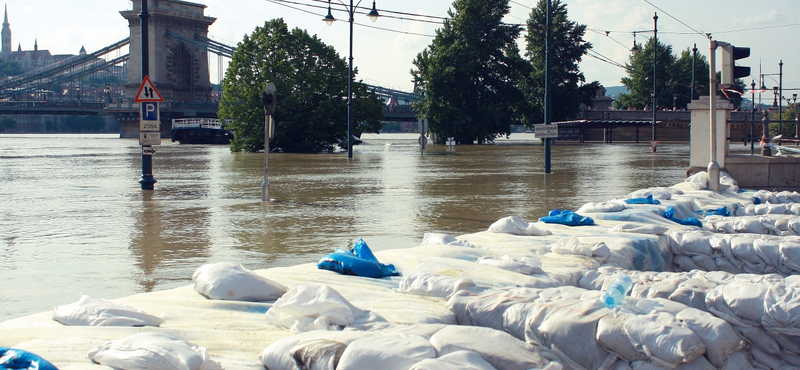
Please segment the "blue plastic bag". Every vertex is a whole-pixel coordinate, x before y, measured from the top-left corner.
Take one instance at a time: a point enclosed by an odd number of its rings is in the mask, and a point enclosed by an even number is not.
[[[656,205],[661,204],[659,200],[653,198],[652,194],[650,195],[649,195],[645,198],[635,198],[627,199],[626,198],[625,203],[630,204],[652,204]]]
[[[548,216],[540,218],[539,221],[547,223],[553,223],[562,224],[570,226],[578,226],[593,225],[594,223],[593,219],[589,217],[580,215],[569,210],[551,210],[548,214]]]
[[[31,369],[48,370],[58,370],[54,365],[35,354],[23,350],[5,347],[0,347],[0,369],[5,370],[27,370]]]
[[[664,214],[664,217],[674,222],[678,223],[682,225],[702,227],[702,222],[695,218],[690,217],[685,219],[679,219],[673,216],[675,211],[671,205]]]
[[[715,215],[727,217],[731,215],[731,214],[727,207],[723,206],[717,209],[706,210],[701,212],[702,216],[710,216]]]
[[[358,239],[355,244],[353,250],[336,249],[336,252],[327,255],[321,258],[317,265],[318,268],[337,272],[341,274],[375,278],[400,275],[394,265],[380,263],[367,245],[362,239]]]

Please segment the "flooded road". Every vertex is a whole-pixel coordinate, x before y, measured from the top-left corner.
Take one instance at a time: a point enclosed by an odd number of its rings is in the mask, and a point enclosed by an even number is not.
[[[532,222],[552,209],[576,209],[587,202],[608,200],[641,188],[672,185],[683,180],[689,160],[689,146],[685,143],[660,145],[658,153],[652,153],[648,144],[560,144],[552,147],[552,174],[543,174],[543,147],[526,134],[515,134],[493,146],[457,146],[452,152],[440,145],[421,153],[414,134],[365,135],[365,144],[355,147],[352,160],[345,153],[323,154],[269,154],[270,202],[262,205],[260,198],[264,153],[231,153],[227,146],[179,145],[165,141],[153,159],[155,191],[142,191],[137,182],[141,175],[140,147],[136,140],[120,139],[113,135],[0,135],[0,279],[5,303],[0,310],[0,320],[46,310],[53,306],[76,301],[80,293],[107,299],[190,284],[193,271],[206,262],[235,261],[253,269],[315,262],[336,247],[345,248],[357,238],[363,238],[373,250],[418,246],[424,232],[438,231],[456,235],[483,230],[499,218],[514,214]]]

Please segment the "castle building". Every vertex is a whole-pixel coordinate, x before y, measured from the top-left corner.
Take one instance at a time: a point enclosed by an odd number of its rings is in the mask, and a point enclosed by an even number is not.
[[[53,55],[47,50],[39,50],[38,44],[38,40],[35,40],[33,50],[23,50],[19,44],[16,51],[12,51],[12,33],[8,17],[7,4],[4,10],[4,19],[0,36],[1,41],[0,50],[0,58],[18,63],[23,72],[27,72],[74,56],[70,54],[61,54]],[[86,54],[85,49],[81,49],[82,54]]]

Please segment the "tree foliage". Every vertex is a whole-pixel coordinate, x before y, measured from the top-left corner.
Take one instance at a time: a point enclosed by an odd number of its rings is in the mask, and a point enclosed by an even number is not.
[[[416,107],[429,122],[429,131],[436,134],[441,140],[452,135],[459,143],[467,144],[492,142],[497,137],[510,134],[510,125],[519,122],[518,117],[524,98],[517,84],[529,67],[521,57],[515,40],[521,31],[521,27],[503,23],[503,18],[510,10],[507,0],[455,0],[448,12],[450,19],[445,20],[443,27],[437,30],[433,42],[415,58],[412,74],[416,92],[422,96]]]
[[[234,139],[231,144],[231,151],[254,151],[264,148],[264,125],[265,117],[261,97],[268,80],[275,84],[278,93],[285,97],[278,104],[273,115],[276,125],[276,130],[270,146],[272,150],[280,150],[288,152],[317,152],[347,147],[347,104],[348,66],[332,47],[326,45],[319,39],[298,28],[289,31],[283,19],[274,19],[257,28],[239,44],[230,62],[223,83],[223,92],[218,114],[221,119],[232,119],[227,128],[234,130]],[[381,128],[382,103],[374,93],[368,92],[363,84],[354,83],[354,135],[358,136],[363,132],[376,132]]]
[[[18,75],[23,73],[23,72],[18,62],[14,61],[7,60],[0,57],[0,78],[5,78],[5,77]]]
[[[0,131],[8,131],[13,130],[16,126],[16,120],[11,116],[0,116]]]
[[[587,26],[569,20],[566,5],[559,0],[554,0],[551,5],[553,14],[551,19],[552,49],[550,76],[551,80],[551,121],[562,121],[572,119],[579,115],[581,102],[591,106],[591,101],[600,85],[597,81],[586,85],[583,73],[579,69],[579,63],[593,46],[583,39]],[[545,74],[546,66],[546,26],[547,0],[539,0],[536,7],[532,9],[527,25],[526,46],[526,56],[530,62],[532,68],[529,75],[529,81],[524,88],[527,101],[531,103],[525,115],[525,121],[528,126],[544,121]]]
[[[685,108],[690,101],[692,81],[692,64],[693,54],[688,48],[682,51],[679,57],[674,54],[671,46],[658,42],[657,47],[651,37],[645,45],[637,44],[639,51],[632,54],[626,66],[628,77],[623,77],[621,81],[629,90],[630,94],[621,94],[615,102],[615,107],[621,109],[632,107],[639,109],[650,108],[652,104],[653,78],[653,51],[656,50],[656,102],[657,108]],[[698,98],[700,94],[708,94],[709,65],[704,55],[697,53],[694,66],[695,86],[694,99]]]

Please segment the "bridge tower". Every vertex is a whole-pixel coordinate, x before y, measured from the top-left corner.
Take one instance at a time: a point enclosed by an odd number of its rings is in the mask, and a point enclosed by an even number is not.
[[[150,17],[148,21],[149,47],[149,77],[166,101],[202,102],[210,100],[210,80],[208,64],[207,51],[192,47],[166,35],[167,31],[192,39],[197,35],[207,37],[209,27],[217,19],[203,15],[206,5],[177,0],[147,0]],[[135,96],[142,81],[141,70],[141,20],[138,16],[141,11],[141,1],[133,0],[133,10],[120,11],[121,15],[128,20],[130,31],[130,58],[128,62],[128,76],[125,90],[126,96],[131,99]]]

